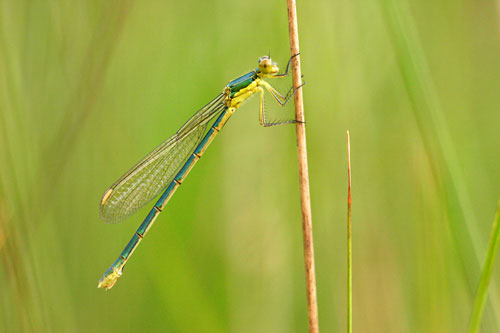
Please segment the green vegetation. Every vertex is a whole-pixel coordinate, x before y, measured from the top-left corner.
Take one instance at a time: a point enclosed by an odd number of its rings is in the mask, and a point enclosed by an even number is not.
[[[98,204],[105,189],[133,164],[173,133],[189,116],[220,92],[227,81],[255,67],[258,57],[268,53],[283,66],[289,58],[286,3],[263,1],[180,2],[176,1],[1,1],[0,5],[0,332],[55,332],[156,331],[193,332],[305,332],[307,320],[295,134],[294,126],[263,128],[258,125],[258,98],[239,109],[177,192],[127,266],[120,283],[108,292],[97,289],[97,281],[111,264],[149,210],[149,206],[119,225],[106,225],[99,219]],[[324,332],[344,332],[346,327],[346,273],[345,220],[346,186],[345,131],[350,129],[353,176],[353,331],[358,332],[464,332],[468,326],[500,189],[500,69],[499,18],[497,4],[393,0],[361,2],[324,0],[298,3],[302,69],[307,83],[304,89],[315,247],[320,329]],[[500,331],[499,263],[493,269],[480,332]]]
[[[500,201],[499,203],[499,208],[496,214],[491,232],[487,255],[484,263],[479,284],[477,290],[470,322],[469,325],[469,332],[471,333],[479,331],[484,307],[488,294],[491,278],[500,240]]]

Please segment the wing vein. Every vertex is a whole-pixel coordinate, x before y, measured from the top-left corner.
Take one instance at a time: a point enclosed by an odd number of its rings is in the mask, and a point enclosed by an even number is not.
[[[182,125],[177,132],[152,151],[121,177],[106,191],[107,198],[101,202],[100,209],[101,216],[104,220],[118,222],[131,215],[153,199],[171,182],[177,173],[182,167],[202,139],[209,123],[225,108],[224,99],[224,94],[220,94],[197,112]]]

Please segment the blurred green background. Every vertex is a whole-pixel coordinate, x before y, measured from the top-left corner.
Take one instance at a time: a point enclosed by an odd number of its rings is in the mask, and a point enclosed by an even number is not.
[[[100,219],[97,206],[105,189],[131,166],[175,131],[191,114],[218,94],[227,82],[255,67],[259,56],[269,53],[284,67],[289,55],[286,1],[3,1],[0,9],[0,332],[103,332],[107,331],[236,332],[305,332],[307,328],[305,285],[294,126],[263,128],[258,125],[258,98],[249,102],[237,112],[171,201],[127,266],[124,275],[110,292],[95,288],[100,277],[119,254],[151,206],[118,225],[106,225]],[[363,332],[465,332],[500,190],[500,4],[495,1],[299,1],[298,12],[303,71],[307,83],[304,94],[307,127],[320,323],[322,332],[343,332],[346,325],[346,157],[345,131],[351,131],[353,186],[354,331]],[[484,332],[500,332],[499,268],[495,270],[482,328]]]

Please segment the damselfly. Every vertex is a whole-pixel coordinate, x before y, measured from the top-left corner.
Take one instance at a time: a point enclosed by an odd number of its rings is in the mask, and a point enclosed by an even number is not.
[[[288,75],[290,64],[293,56],[288,62],[285,72],[280,74],[277,64],[273,62],[269,56],[264,56],[259,59],[257,68],[231,81],[219,95],[193,115],[178,131],[149,154],[126,173],[105,192],[100,203],[100,212],[103,219],[110,221],[119,221],[131,215],[165,190],[118,258],[103,275],[97,287],[110,289],[122,274],[123,268],[138,245],[150,228],[158,215],[163,210],[175,191],[181,184],[193,166],[201,157],[209,145],[231,116],[243,103],[256,93],[260,93],[260,104],[259,121],[261,125],[266,127],[286,123],[292,123],[294,120],[283,122],[267,122],[264,113],[264,89],[268,91],[277,102],[284,106],[296,90],[290,89],[287,94],[283,96],[267,82],[264,78],[282,78]]]

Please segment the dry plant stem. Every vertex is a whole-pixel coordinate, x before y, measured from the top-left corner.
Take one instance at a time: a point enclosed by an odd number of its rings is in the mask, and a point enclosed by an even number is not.
[[[313,240],[310,197],[306,143],[305,122],[302,89],[298,89],[294,96],[296,122],[296,129],[298,156],[299,182],[301,199],[303,237],[306,278],[306,283],[308,306],[308,310],[309,332],[319,332],[317,303]],[[287,0],[288,11],[289,34],[291,53],[292,56],[299,54],[298,30],[297,26],[296,5],[295,0]],[[294,89],[301,86],[302,82],[301,79],[300,56],[295,56],[292,60],[292,76]]]
[[[348,173],[348,186],[347,209],[347,332],[350,333],[352,332],[352,223],[351,200],[351,172],[350,149],[350,134],[347,130],[347,151]]]

